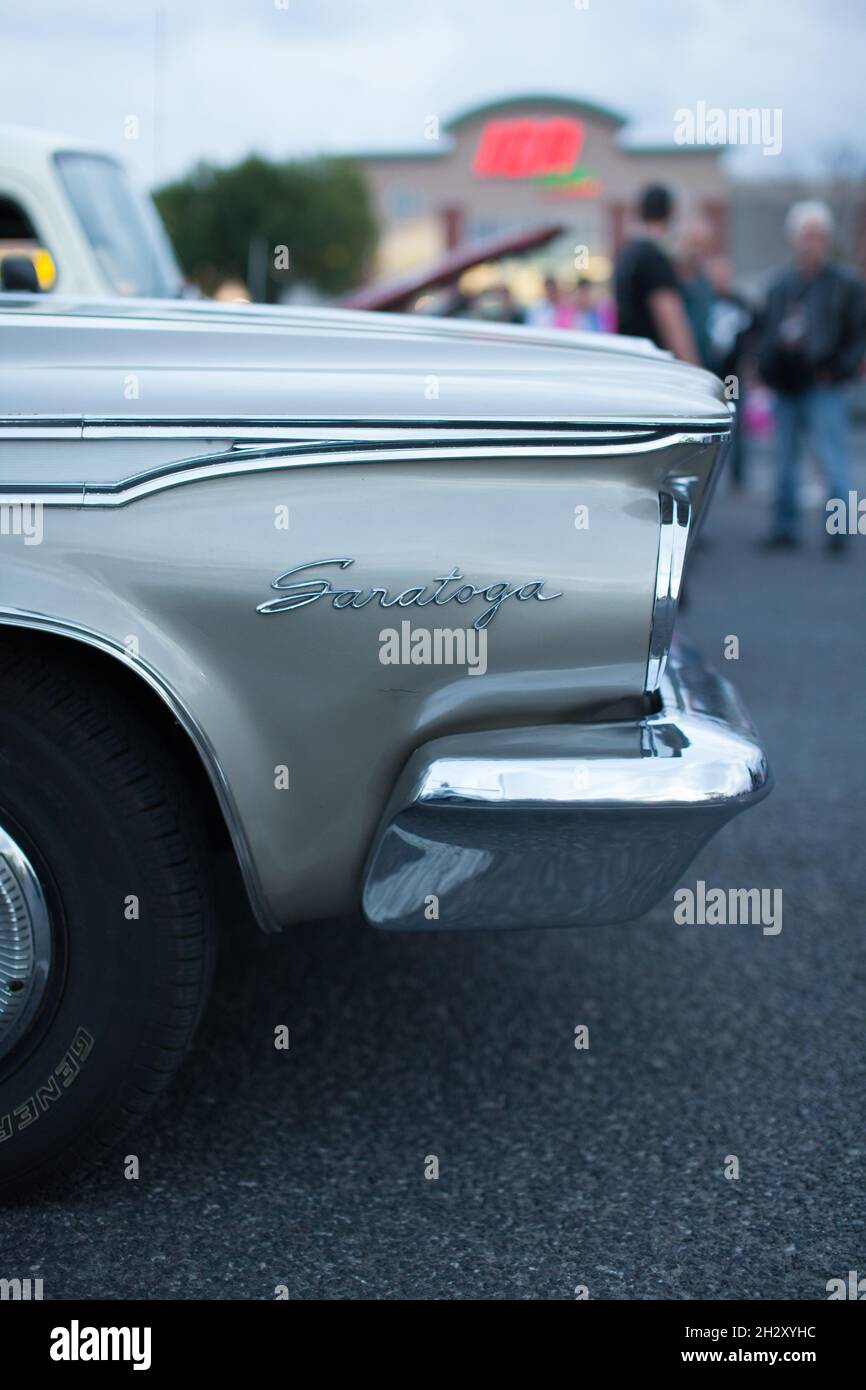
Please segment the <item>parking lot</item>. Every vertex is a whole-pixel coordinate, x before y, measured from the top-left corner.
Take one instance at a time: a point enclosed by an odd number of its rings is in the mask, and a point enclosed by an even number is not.
[[[220,965],[214,996],[193,1055],[176,1084],[127,1147],[140,1158],[140,1180],[125,1180],[122,1161],[9,1206],[2,1218],[3,1268],[44,1280],[45,1297],[274,1299],[277,1286],[297,1298],[573,1298],[579,1285],[594,1299],[824,1298],[827,1280],[866,1268],[863,1097],[866,1093],[864,924],[866,788],[863,748],[866,537],[853,537],[842,559],[823,553],[820,509],[809,512],[811,532],[801,553],[761,553],[769,464],[760,450],[746,495],[734,496],[723,479],[691,577],[681,630],[734,679],[768,747],[777,780],[772,796],[705,847],[684,882],[783,891],[783,930],[773,936],[754,926],[678,926],[670,899],[639,922],[612,930],[410,937],[378,934],[357,920],[304,928],[273,942],[237,928]],[[856,484],[866,494],[866,434],[859,434]],[[274,1050],[274,1027],[290,1027],[290,1050]],[[575,1049],[575,1027],[588,1026],[589,1049]],[[739,638],[739,659],[724,660],[725,641]]]

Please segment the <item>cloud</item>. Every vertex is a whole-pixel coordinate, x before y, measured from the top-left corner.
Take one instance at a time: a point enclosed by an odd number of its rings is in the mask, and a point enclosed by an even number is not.
[[[785,146],[773,174],[803,164],[862,128],[866,114],[866,31],[861,0],[831,0],[794,9],[788,0],[664,0],[590,0],[583,10],[571,0],[426,0],[285,0],[154,0],[121,7],[111,0],[42,0],[37,7],[6,13],[0,119],[68,131],[97,141],[125,157],[147,184],[178,174],[200,158],[230,162],[252,149],[275,156],[355,149],[418,147],[426,115],[448,116],[497,95],[550,91],[596,101],[628,114],[634,135],[671,140],[674,110],[705,100],[709,105],[782,107]],[[757,151],[739,153],[738,166],[769,172]],[[124,118],[139,115],[141,140],[124,141]]]

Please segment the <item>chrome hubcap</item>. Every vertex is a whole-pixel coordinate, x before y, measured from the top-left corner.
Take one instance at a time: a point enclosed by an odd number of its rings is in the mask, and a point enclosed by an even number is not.
[[[51,966],[52,937],[49,911],[39,880],[26,854],[8,832],[0,826],[0,1058],[7,1055],[24,1034],[38,1012],[46,992]]]

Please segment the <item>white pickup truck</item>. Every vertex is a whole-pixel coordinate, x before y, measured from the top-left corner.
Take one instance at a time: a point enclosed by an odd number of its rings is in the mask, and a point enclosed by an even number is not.
[[[182,291],[184,281],[167,236],[151,199],[135,191],[122,164],[103,150],[78,139],[14,126],[0,126],[0,273],[4,262],[23,256],[34,264],[40,290],[56,290],[64,295],[176,298]]]

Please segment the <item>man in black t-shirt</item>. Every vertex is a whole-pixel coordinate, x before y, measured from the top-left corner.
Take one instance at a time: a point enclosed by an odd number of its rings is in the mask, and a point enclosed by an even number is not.
[[[673,198],[666,188],[654,184],[643,191],[639,204],[640,227],[637,235],[627,243],[617,258],[616,271],[616,292],[618,316],[618,330],[621,334],[648,338],[683,361],[699,364],[700,359],[674,267],[662,244],[673,213]]]

